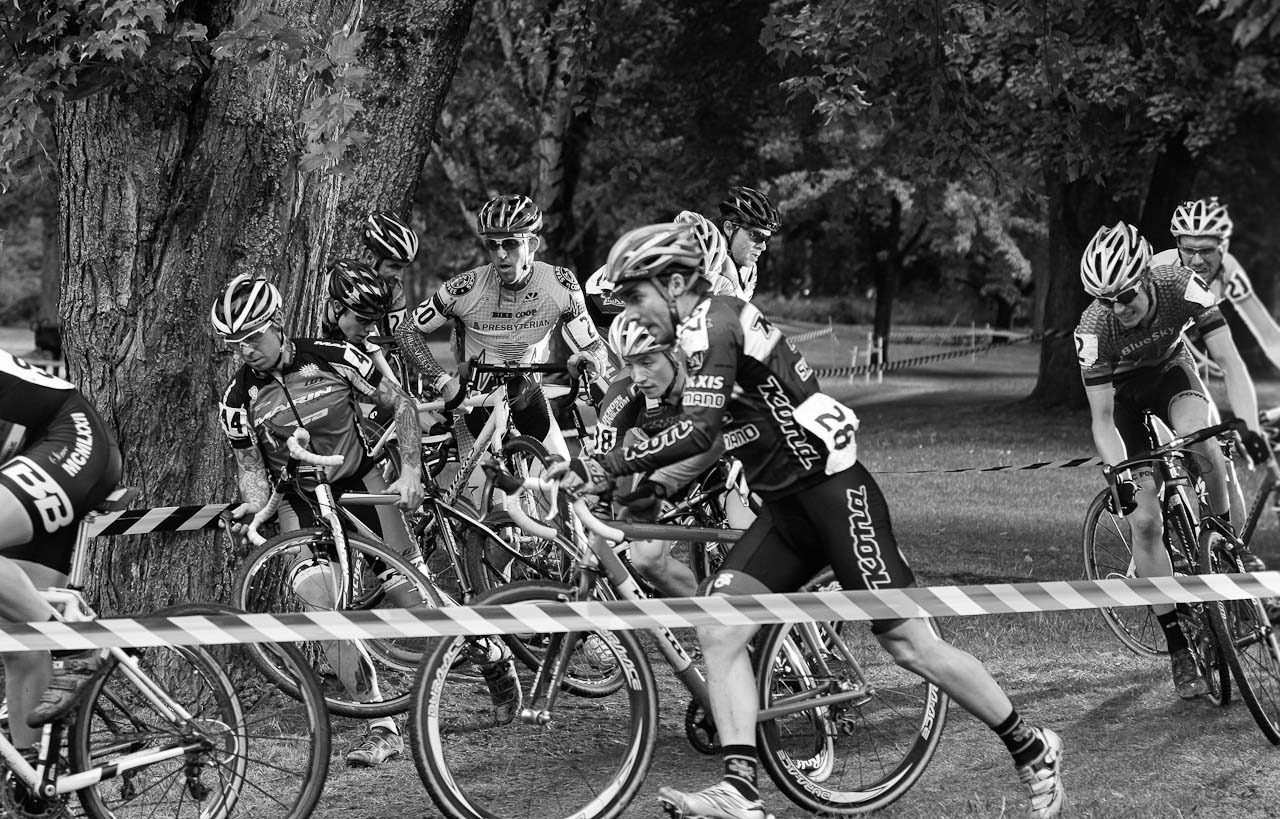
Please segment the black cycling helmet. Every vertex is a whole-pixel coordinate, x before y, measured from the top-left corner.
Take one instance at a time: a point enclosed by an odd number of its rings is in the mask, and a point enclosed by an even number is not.
[[[378,259],[406,264],[413,261],[418,250],[419,244],[416,234],[409,226],[389,212],[376,212],[370,214],[361,229],[362,237],[366,246]]]
[[[367,318],[380,318],[390,311],[392,304],[392,293],[388,281],[367,264],[352,259],[343,259],[332,264],[327,273],[326,287],[329,297],[345,309]]]
[[[741,226],[749,228],[758,228],[776,232],[781,228],[780,213],[767,196],[751,188],[743,186],[735,186],[730,189],[728,196],[718,206],[723,218]]]

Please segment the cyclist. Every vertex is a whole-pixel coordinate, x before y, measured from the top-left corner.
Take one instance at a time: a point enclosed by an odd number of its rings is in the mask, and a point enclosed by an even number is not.
[[[794,591],[829,564],[846,590],[909,587],[915,578],[896,545],[885,502],[871,474],[856,460],[855,413],[820,391],[815,374],[795,347],[752,305],[734,297],[708,296],[709,285],[702,276],[702,251],[688,225],[658,224],[631,231],[618,240],[608,258],[609,275],[628,312],[659,341],[678,345],[688,365],[680,420],[651,441],[596,458],[580,457],[552,467],[567,490],[600,491],[619,475],[645,471],[701,453],[719,437],[742,460],[753,490],[764,499],[759,515],[729,554],[710,588],[714,595]],[[1060,769],[1062,742],[1053,731],[1027,725],[997,683],[977,659],[939,639],[924,621],[895,619],[871,623],[872,632],[897,663],[939,686],[1001,736],[1031,794],[1032,817],[1056,817],[1064,800]],[[671,817],[716,819],[762,819],[766,815],[756,786],[756,691],[747,648],[757,626],[713,626],[698,629],[708,674],[712,714],[724,749],[725,779],[698,794],[662,788],[659,799]]]
[[[374,269],[388,281],[391,291],[391,303],[384,322],[378,327],[380,335],[392,335],[404,321],[407,305],[401,274],[415,259],[419,246],[418,236],[411,228],[392,213],[375,211],[368,216],[361,229],[362,240],[375,257]]]
[[[1176,244],[1175,248],[1155,253],[1151,266],[1180,265],[1190,268],[1204,280],[1220,307],[1224,302],[1232,305],[1274,366],[1280,367],[1280,328],[1254,290],[1248,276],[1239,262],[1227,249],[1234,226],[1226,207],[1215,196],[1207,200],[1193,200],[1181,203],[1176,209],[1171,220],[1170,230]],[[1249,549],[1243,556],[1248,571],[1264,571],[1266,564]],[[1247,509],[1238,485],[1233,495],[1233,508],[1242,516]],[[1276,605],[1268,603],[1269,608],[1280,610]]]
[[[321,334],[328,339],[347,341],[367,355],[384,378],[395,384],[399,382],[392,370],[381,347],[368,340],[378,325],[388,319],[396,294],[390,281],[379,274],[370,266],[356,260],[344,259],[332,264],[326,274],[325,291],[328,295],[322,315]]]
[[[346,491],[399,492],[399,509],[414,510],[422,501],[420,434],[414,401],[378,371],[369,357],[347,341],[289,338],[284,332],[279,291],[264,279],[243,274],[234,278],[211,309],[212,326],[245,362],[230,380],[220,407],[221,424],[234,452],[243,502],[232,511],[232,533],[243,536],[249,520],[267,504],[275,484],[284,480],[289,460],[287,440],[299,426],[309,430],[312,448],[319,453],[344,455],[343,465],[326,468],[336,496]],[[356,402],[364,400],[395,415],[403,468],[390,488],[370,458]],[[374,664],[356,643],[327,643],[325,652],[349,696],[367,702],[381,698]],[[370,721],[365,739],[345,757],[349,765],[375,766],[404,750],[394,719],[387,717]],[[330,566],[304,556],[291,580],[298,598],[318,607],[332,600]],[[376,513],[363,521],[393,547],[409,553],[414,544],[402,515],[388,507],[374,507]],[[312,507],[289,482],[277,516],[282,532],[316,525]],[[404,585],[387,590],[404,607],[423,603]]]
[[[609,343],[612,350],[625,363],[625,372],[612,383],[601,404],[596,430],[596,454],[611,452],[623,445],[628,432],[637,440],[650,440],[681,419],[680,401],[685,379],[683,362],[672,344],[658,342],[651,333],[624,312],[616,317],[610,330]],[[678,493],[725,454],[723,444],[718,440],[703,454],[660,468],[638,480],[628,493],[617,497],[633,517],[652,520],[660,510],[664,501]],[[671,554],[672,541],[631,541],[629,550],[632,565],[662,592],[670,596],[692,597],[697,592],[697,581],[692,571]],[[747,522],[742,504],[731,504],[737,493],[730,491],[727,504],[734,515],[733,526],[743,529]]]
[[[744,185],[731,187],[727,196],[719,205],[722,220],[721,227],[727,239],[729,259],[722,269],[722,275],[730,279],[740,298],[751,301],[757,285],[757,263],[771,238],[782,227],[779,212],[766,195]]]
[[[0,622],[35,622],[56,619],[53,608],[37,592],[37,588],[66,586],[79,521],[107,497],[122,476],[122,460],[113,436],[92,406],[71,383],[51,375],[6,352],[0,351],[0,523]],[[10,711],[9,729],[14,746],[30,756],[40,736],[39,726],[65,715],[89,685],[109,669],[109,659],[103,651],[63,653],[52,662],[47,650],[0,655],[5,669],[5,693]]]
[[[1098,229],[1085,250],[1080,267],[1084,288],[1094,299],[1081,316],[1074,338],[1092,417],[1092,432],[1100,457],[1109,465],[1150,448],[1143,412],[1150,409],[1174,431],[1191,432],[1211,425],[1211,405],[1182,333],[1190,325],[1200,333],[1226,378],[1227,393],[1233,410],[1250,426],[1243,439],[1250,456],[1259,463],[1269,457],[1269,448],[1258,433],[1258,414],[1253,386],[1214,297],[1198,274],[1180,264],[1153,266],[1150,246],[1133,226],[1122,222]],[[1144,467],[1117,483],[1120,508],[1110,511],[1128,516],[1132,532],[1134,564],[1139,577],[1171,576],[1173,572],[1170,556],[1163,544],[1161,515],[1152,470]],[[1190,653],[1173,604],[1152,606],[1169,646],[1175,692],[1184,699],[1207,692],[1207,684]],[[1197,447],[1210,466],[1205,473],[1213,513],[1225,516],[1230,508],[1221,449],[1212,440]]]
[[[534,260],[543,220],[539,207],[526,196],[509,194],[489,200],[478,213],[477,228],[491,262],[448,279],[431,298],[421,303],[396,333],[403,353],[447,401],[455,398],[461,388],[460,378],[446,372],[428,348],[425,335],[453,319],[462,333],[460,366],[475,358],[492,363],[539,363],[546,360],[550,333],[563,321],[563,335],[576,351],[569,359],[570,368],[585,363],[600,377],[608,372],[606,350],[587,313],[581,288],[573,271]],[[568,448],[537,380],[521,376],[507,381],[507,392],[514,424],[521,433],[545,440],[550,453],[568,456]],[[479,433],[488,413],[476,410],[465,417],[472,435]]]

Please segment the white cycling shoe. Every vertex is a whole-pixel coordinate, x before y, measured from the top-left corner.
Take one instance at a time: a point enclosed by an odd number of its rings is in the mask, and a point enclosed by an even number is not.
[[[668,787],[659,788],[659,802],[669,819],[774,819],[773,815],[766,812],[760,800],[748,800],[738,790],[728,783],[722,781],[706,789],[695,793],[687,793]]]

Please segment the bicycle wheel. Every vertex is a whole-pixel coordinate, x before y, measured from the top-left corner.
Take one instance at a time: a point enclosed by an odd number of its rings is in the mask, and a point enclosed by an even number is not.
[[[1083,533],[1083,553],[1086,578],[1092,580],[1115,579],[1131,579],[1137,577],[1132,551],[1130,528],[1124,517],[1110,513],[1106,508],[1108,490],[1103,490],[1092,502],[1087,512]],[[1117,608],[1100,608],[1099,612],[1108,626],[1126,648],[1140,656],[1167,655],[1163,632],[1149,605]],[[1181,541],[1181,537],[1171,531],[1172,527],[1166,526],[1166,538],[1173,537]]]
[[[1280,745],[1280,643],[1259,599],[1249,599],[1205,603],[1206,612],[1241,696],[1265,737],[1273,744]],[[1232,544],[1219,536],[1206,537],[1201,547],[1201,567],[1204,572],[1235,573],[1243,571]]]
[[[591,699],[559,694],[545,721],[519,717],[507,724],[496,724],[490,692],[466,660],[469,638],[443,639],[428,657],[415,683],[408,736],[416,767],[436,806],[450,819],[551,819],[573,816],[582,819],[612,819],[623,812],[637,792],[651,764],[658,724],[656,683],[648,657],[633,633],[599,631],[590,634],[616,665],[626,668],[625,684],[610,697]],[[570,586],[546,581],[528,581],[489,592],[483,602],[491,604],[554,601],[572,593]],[[528,697],[535,672],[517,666],[522,689]],[[512,781],[537,783],[535,787],[512,787]],[[543,700],[532,707],[545,708]]]
[[[799,806],[821,815],[862,813],[885,807],[906,792],[925,770],[943,733],[949,699],[939,688],[896,666],[863,623],[822,623],[807,628],[799,624],[770,625],[761,635],[757,678],[762,710],[794,704],[801,697],[856,691],[856,698],[762,720],[757,729],[761,763],[780,790]],[[840,588],[829,570],[805,588],[829,590]]]
[[[1179,615],[1179,624],[1188,643],[1188,648],[1208,686],[1208,691],[1203,695],[1205,699],[1219,707],[1225,707],[1230,703],[1231,689],[1231,676],[1229,666],[1202,604],[1194,604],[1183,610],[1180,606]]]
[[[431,638],[391,638],[374,640],[336,640],[298,643],[298,647],[316,671],[330,712],[344,716],[366,718],[402,713],[407,708],[414,675],[431,642]],[[285,533],[271,539],[240,566],[236,577],[234,603],[246,611],[271,613],[334,611],[337,564],[327,530],[317,527]],[[439,605],[439,595],[415,565],[380,543],[354,535],[348,537],[351,572],[351,597],[363,606],[376,598],[378,608],[395,608]],[[254,643],[248,649],[261,669],[287,693],[294,693],[289,678],[276,667],[275,655]],[[380,584],[385,594],[371,595],[365,593],[373,584]]]
[[[125,769],[77,792],[86,813],[96,819],[138,819],[158,817],[221,819],[232,814],[267,819],[301,819],[310,815],[317,804],[327,775],[330,749],[329,726],[320,689],[300,653],[288,645],[274,645],[280,668],[290,675],[299,699],[287,698],[255,673],[243,647],[154,647],[129,652],[141,671],[190,716],[175,718],[157,708],[120,665],[92,686],[69,730],[68,745],[73,771],[83,771],[120,765]],[[156,613],[166,617],[235,613],[233,608],[209,604],[185,604]],[[139,752],[154,753],[181,748],[186,752],[146,765],[131,768],[123,758]]]
[[[524,559],[514,559],[509,551],[488,549],[478,545],[469,545],[466,551],[468,571],[472,581],[489,589],[519,580],[543,578],[560,581],[568,581],[571,559],[555,541],[536,537],[515,526],[505,511],[506,497],[486,478],[481,507],[482,519]],[[546,449],[540,441],[527,436],[519,436],[508,441],[503,448],[504,467],[508,473],[521,479],[544,473],[549,459]],[[535,520],[549,520],[551,510],[545,499],[535,493],[524,492],[520,497],[526,514]],[[559,515],[570,515],[569,507],[566,501],[560,505]]]

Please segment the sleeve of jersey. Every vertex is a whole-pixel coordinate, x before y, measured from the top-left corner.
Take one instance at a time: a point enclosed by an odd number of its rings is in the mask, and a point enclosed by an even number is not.
[[[1115,363],[1104,359],[1101,352],[1102,340],[1099,328],[1093,326],[1086,320],[1081,321],[1074,334],[1074,340],[1081,376],[1086,387],[1109,383],[1114,379]]]
[[[621,440],[622,434],[635,425],[638,414],[638,405],[644,400],[633,393],[631,378],[625,377],[613,383],[602,401],[596,427],[595,449],[597,453],[608,453],[614,451]]]
[[[225,391],[219,409],[220,424],[233,449],[242,449],[251,447],[254,443],[248,415],[247,397],[237,379],[233,379]]]
[[[596,330],[595,325],[588,311],[581,290],[567,292],[567,299],[561,315],[566,337],[575,348],[592,358],[596,373],[605,374],[609,370],[608,352],[605,344]]]
[[[679,422],[644,442],[604,456],[600,461],[610,475],[622,475],[649,471],[705,452],[720,435],[724,420],[724,412],[733,391],[738,357],[742,347],[742,339],[737,335],[739,324],[725,322],[708,328],[708,348],[703,354],[703,362],[697,373],[689,372],[681,399],[683,416]]]
[[[424,373],[429,381],[438,384],[445,372],[443,368],[436,360],[425,340],[425,335],[444,325],[452,316],[452,297],[447,294],[446,288],[442,285],[436,294],[421,303],[414,309],[411,320],[401,324],[395,335],[405,358],[418,370]]]
[[[1199,275],[1192,273],[1188,276],[1183,295],[1183,299],[1196,328],[1203,337],[1207,337],[1213,332],[1228,327],[1225,318],[1217,305],[1217,301]]]
[[[383,377],[370,357],[348,342],[339,342],[332,345],[326,345],[323,349],[330,364],[336,372],[349,382],[356,391],[369,397],[375,394]]]

